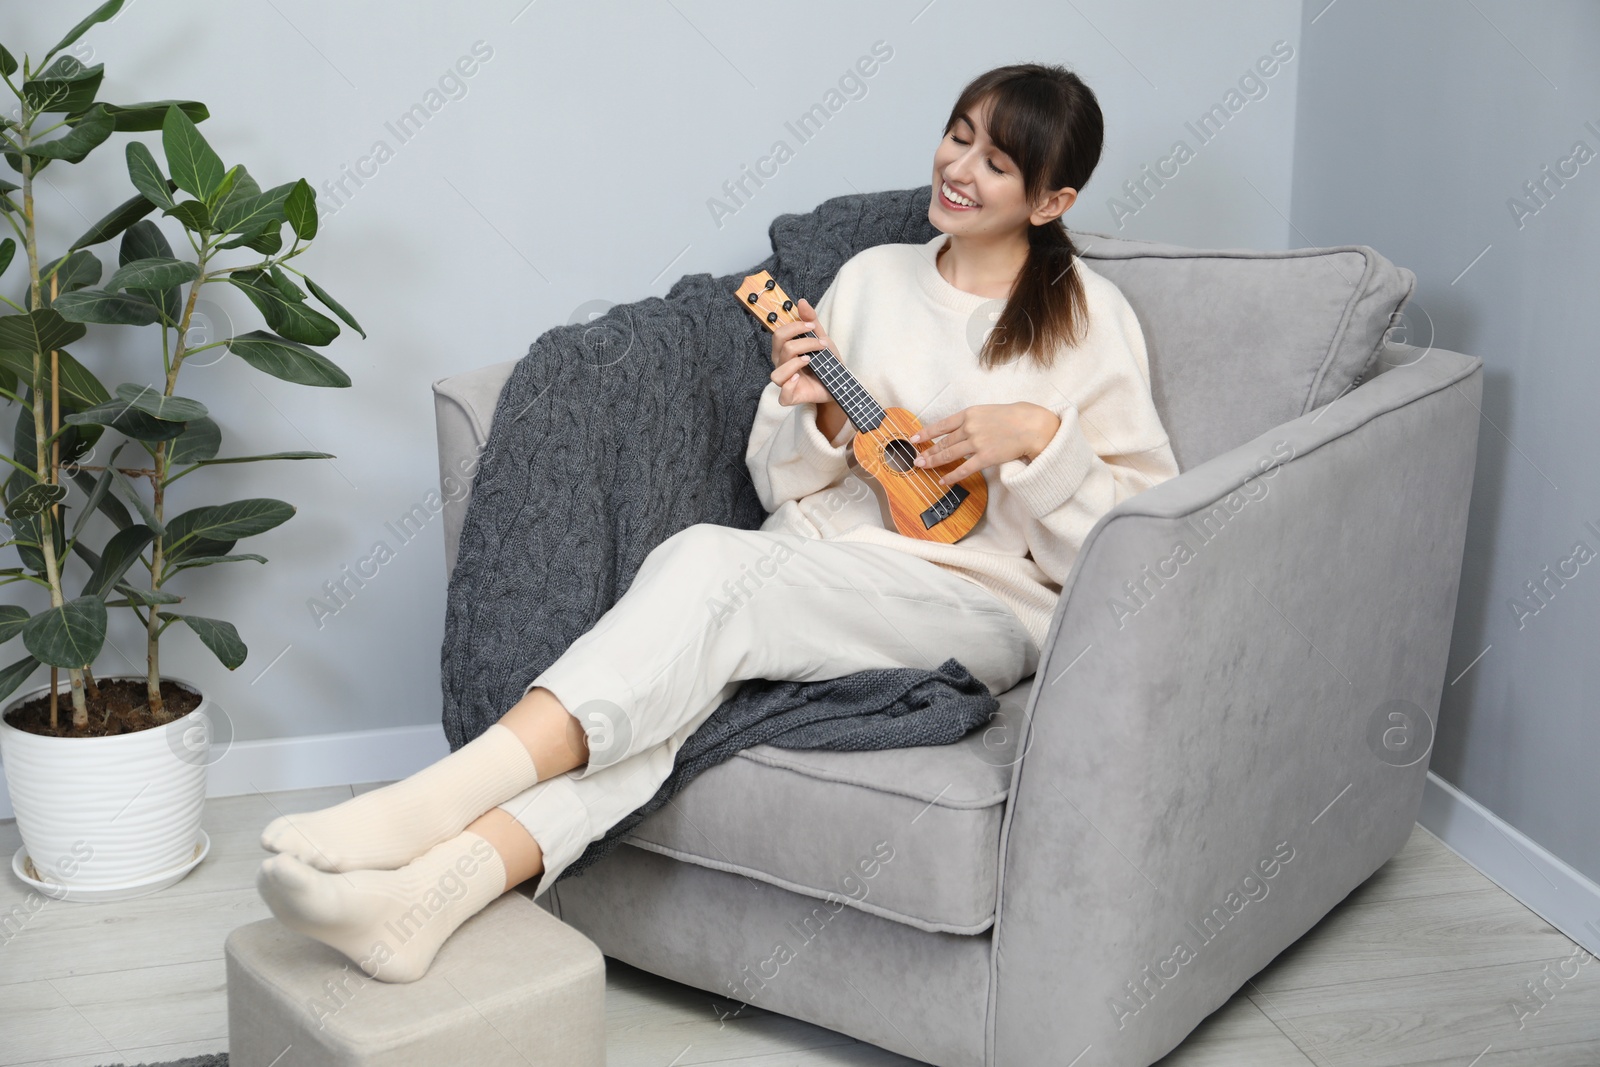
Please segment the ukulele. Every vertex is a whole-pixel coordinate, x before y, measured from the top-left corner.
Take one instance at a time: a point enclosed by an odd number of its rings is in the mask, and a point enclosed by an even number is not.
[[[808,365],[859,432],[851,439],[858,464],[883,488],[893,522],[902,536],[951,544],[970,533],[984,513],[988,492],[984,472],[978,470],[950,485],[942,485],[937,478],[959,467],[964,459],[928,467],[913,466],[918,454],[936,447],[929,440],[914,444],[906,439],[923,427],[919,419],[907,409],[882,407],[828,348],[813,351]],[[765,270],[745,278],[735,295],[770,331],[779,323],[798,320],[793,303]],[[797,336],[816,337],[815,330]]]

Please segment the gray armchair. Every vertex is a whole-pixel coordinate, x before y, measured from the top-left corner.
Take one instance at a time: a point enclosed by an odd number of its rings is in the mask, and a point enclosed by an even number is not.
[[[1402,847],[1416,820],[1446,668],[1474,467],[1482,379],[1480,358],[1386,342],[1415,279],[1363,245],[1286,251],[1198,250],[1075,232],[1085,262],[1123,289],[1144,326],[1155,397],[1183,473],[1118,505],[1093,527],[1060,597],[1037,673],[1003,695],[994,722],[953,745],[857,753],[752,748],[701,775],[594,868],[555,886],[540,902],[619,960],[726,997],[798,1017],[935,1065],[1139,1067],[1153,1063]],[[482,445],[511,361],[434,382],[441,472],[456,472]],[[447,566],[452,569],[466,498],[445,505]]]

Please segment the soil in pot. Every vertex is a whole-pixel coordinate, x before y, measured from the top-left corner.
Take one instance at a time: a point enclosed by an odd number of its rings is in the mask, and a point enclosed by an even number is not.
[[[5,722],[16,729],[43,736],[78,738],[109,736],[136,732],[164,725],[192,712],[202,701],[202,695],[169,680],[161,681],[159,690],[164,703],[165,720],[158,722],[151,717],[147,700],[147,681],[143,678],[98,681],[99,699],[85,696],[90,719],[84,729],[74,729],[70,687],[58,689],[57,728],[51,728],[48,691],[12,709],[5,717]]]

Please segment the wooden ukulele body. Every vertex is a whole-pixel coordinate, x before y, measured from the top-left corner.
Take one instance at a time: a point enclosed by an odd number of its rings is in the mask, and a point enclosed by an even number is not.
[[[952,544],[968,534],[986,512],[987,482],[983,472],[979,470],[950,485],[941,485],[937,479],[961,466],[963,459],[932,467],[915,467],[911,462],[922,452],[933,448],[931,442],[912,443],[906,439],[923,427],[919,419],[910,411],[900,408],[885,408],[883,421],[871,431],[858,431],[851,440],[858,464],[882,486],[895,527],[903,536]],[[953,492],[965,496],[939,520],[930,525],[923,521],[931,506]]]
[[[895,528],[906,537],[953,544],[971,532],[986,511],[988,483],[981,469],[947,486],[937,480],[960,466],[964,458],[935,467],[915,467],[916,456],[935,447],[932,441],[913,443],[906,439],[923,427],[917,416],[903,408],[883,408],[833,353],[824,347],[813,353],[807,369],[817,377],[857,430],[852,447],[859,466],[882,487]],[[796,319],[793,303],[765,270],[745,278],[734,295],[768,330]]]

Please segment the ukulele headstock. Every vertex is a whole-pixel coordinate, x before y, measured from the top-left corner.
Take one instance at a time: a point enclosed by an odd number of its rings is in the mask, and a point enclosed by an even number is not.
[[[735,293],[741,304],[769,329],[774,331],[779,324],[797,320],[796,305],[783,291],[767,271],[761,271],[745,278]]]

